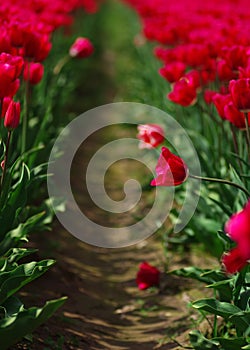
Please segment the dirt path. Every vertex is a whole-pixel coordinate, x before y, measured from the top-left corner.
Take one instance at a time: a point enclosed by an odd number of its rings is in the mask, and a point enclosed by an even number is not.
[[[176,339],[182,343],[187,337],[187,332],[197,317],[188,306],[189,300],[194,300],[200,293],[194,283],[169,275],[162,274],[161,290],[147,291],[138,291],[135,282],[135,278],[139,263],[146,260],[164,270],[164,259],[162,247],[156,235],[141,243],[128,248],[111,250],[98,248],[89,246],[76,239],[55,222],[52,232],[45,233],[32,237],[32,245],[39,248],[39,256],[34,258],[55,258],[57,262],[44,276],[21,291],[22,299],[27,305],[37,305],[38,301],[42,304],[47,300],[67,295],[68,300],[63,307],[44,325],[37,330],[33,337],[33,342],[25,341],[18,345],[13,349],[50,350],[86,349],[95,350],[99,349],[106,350],[123,350],[182,349],[172,338]],[[108,142],[114,134],[129,133],[135,131],[123,130],[108,130],[101,135],[96,134],[79,150],[72,169],[72,186],[79,205],[83,211],[87,210],[91,218],[101,223],[105,222],[114,225],[128,224],[131,216],[118,216],[114,219],[112,215],[102,212],[92,204],[78,175],[84,172],[83,165],[87,165],[90,157],[102,144]],[[127,179],[127,173],[143,177],[143,170],[138,166],[125,163],[114,166],[106,184],[111,197],[118,199],[123,195],[121,186]],[[107,51],[102,55],[102,65],[106,68],[105,102],[111,102],[116,94],[114,90],[114,72],[112,68],[115,64],[116,57],[114,52]],[[197,260],[196,255],[188,253],[186,258],[171,251],[169,257],[171,269],[194,264],[206,266],[207,260],[203,257]],[[96,87],[102,85],[92,80],[87,93],[91,96],[91,85],[94,95]],[[147,203],[146,197],[143,203],[139,210],[145,210]]]
[[[32,305],[51,299],[67,295],[68,300],[62,309],[34,334],[34,344],[22,345],[16,349],[49,350],[69,349],[80,350],[115,349],[148,350],[160,348],[165,349],[182,349],[170,338],[175,338],[182,343],[187,339],[187,333],[196,317],[188,306],[189,301],[195,299],[200,293],[190,281],[172,276],[162,274],[161,290],[150,291],[138,291],[135,282],[135,278],[139,263],[144,259],[164,270],[164,260],[163,251],[156,235],[143,242],[131,247],[120,249],[102,249],[86,245],[72,236],[55,222],[53,232],[48,232],[36,237],[34,245],[39,247],[39,258],[56,258],[57,264],[41,278],[30,285],[22,292],[22,299]],[[87,165],[88,159],[92,153],[111,137],[104,133],[105,139],[99,135],[94,135],[87,144],[83,144],[75,159],[72,172],[72,182],[73,192],[78,195],[77,199],[79,205],[82,209],[91,213],[91,217],[101,223],[122,224],[121,217],[116,221],[111,213],[101,213],[99,209],[94,207],[89,198],[85,194],[79,180],[79,172],[84,170],[82,161]],[[116,165],[107,179],[110,196],[119,197],[120,185],[127,173],[121,170],[121,165]],[[185,257],[170,252],[171,269],[192,264],[201,263],[194,254],[189,254]],[[139,171],[133,164],[131,169],[135,173]],[[126,163],[126,170],[130,174],[130,166]],[[202,264],[207,264],[203,257]]]

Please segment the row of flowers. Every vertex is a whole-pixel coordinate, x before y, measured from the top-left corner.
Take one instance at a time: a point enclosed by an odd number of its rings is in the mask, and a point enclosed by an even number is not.
[[[211,298],[195,301],[192,305],[203,312],[214,314],[215,321],[210,338],[206,338],[200,333],[191,333],[190,340],[195,349],[207,348],[220,349],[248,349],[249,306],[248,299],[242,304],[243,297],[248,291],[248,286],[250,251],[250,199],[249,186],[250,136],[250,42],[248,33],[250,14],[250,9],[245,0],[236,1],[205,2],[194,1],[166,2],[162,0],[125,0],[137,11],[142,23],[142,34],[150,41],[156,42],[158,46],[154,47],[154,55],[163,64],[158,73],[165,79],[168,101],[166,105],[176,116],[177,120],[187,127],[202,162],[204,176],[197,176],[189,172],[189,164],[163,145],[168,137],[161,125],[150,124],[138,126],[138,136],[141,148],[155,148],[163,144],[156,168],[156,177],[151,182],[151,186],[178,186],[184,183],[188,178],[204,180],[203,200],[211,209],[197,209],[204,212],[193,227],[203,229],[195,236],[207,246],[206,240],[211,231],[207,223],[215,223],[218,228],[217,236],[214,241],[220,253],[222,244],[223,253],[219,256],[220,270],[192,268],[183,269],[175,274],[208,282],[215,291],[216,298]],[[144,261],[141,265],[137,275],[137,284],[140,289],[145,289],[160,283],[160,271],[155,267]],[[217,317],[225,318],[225,332],[218,336]],[[245,327],[239,327],[240,316],[246,321]],[[214,187],[204,185],[210,182]],[[222,220],[227,217],[226,225]],[[203,218],[204,224],[200,225]],[[178,191],[176,198],[178,202]]]
[[[71,59],[88,57],[93,53],[94,48],[90,40],[84,37],[78,37],[74,42],[74,37],[71,33],[76,11],[81,10],[93,14],[98,8],[98,2],[94,0],[44,1],[28,0],[24,2],[19,0],[12,0],[0,4],[0,128],[1,135],[0,154],[0,265],[0,307],[2,311],[0,317],[0,327],[1,349],[6,349],[32,331],[48,318],[65,302],[65,298],[49,301],[41,308],[26,308],[15,294],[25,285],[45,273],[54,262],[50,259],[37,262],[33,260],[34,249],[22,248],[23,244],[28,241],[30,233],[42,230],[49,229],[53,216],[48,200],[43,191],[47,165],[48,153],[58,128],[57,115],[53,114],[53,107],[56,102],[52,91],[58,90],[57,95],[59,97],[58,77],[64,65]],[[57,51],[65,57],[56,57],[60,61],[55,64],[49,53],[57,45]],[[60,36],[64,35],[72,45],[67,47],[67,43],[60,42]],[[26,262],[19,262],[24,257]]]

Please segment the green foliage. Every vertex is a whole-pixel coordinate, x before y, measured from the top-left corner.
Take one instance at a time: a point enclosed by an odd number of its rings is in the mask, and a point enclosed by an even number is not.
[[[34,331],[38,326],[46,321],[58,308],[62,306],[66,299],[66,297],[55,300],[48,301],[43,307],[39,308],[33,307],[28,309],[24,309],[24,307],[19,300],[13,297],[0,307],[6,313],[4,318],[0,320],[0,329],[1,349],[3,350],[8,349],[8,347],[14,344],[24,336]]]

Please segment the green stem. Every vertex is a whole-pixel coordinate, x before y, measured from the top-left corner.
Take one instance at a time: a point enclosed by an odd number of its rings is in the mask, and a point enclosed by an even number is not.
[[[7,137],[5,153],[4,160],[3,172],[2,173],[0,187],[0,194],[1,194],[5,179],[7,167],[8,158],[9,150],[10,141],[12,132],[12,130],[8,130],[8,134]]]
[[[232,138],[233,140],[234,150],[237,155],[240,156],[239,147],[236,134],[235,131],[235,129],[233,125],[231,125]],[[239,158],[237,158],[240,169],[243,174],[243,170],[241,162]]]
[[[248,112],[244,113],[245,118],[246,132],[247,143],[248,149],[248,158],[250,162],[250,130],[248,118],[248,113],[246,113]]]
[[[64,66],[71,58],[69,55],[64,56],[62,59],[60,59],[54,68],[53,71],[54,74],[57,75],[59,74]]]
[[[30,64],[28,61],[28,74],[27,79],[25,82],[25,88],[24,105],[24,109],[22,125],[22,132],[21,149],[21,154],[23,154],[26,150],[27,129],[28,123],[28,112],[29,94],[29,76]]]
[[[238,184],[227,180],[217,178],[213,178],[198,176],[190,174],[189,173],[189,177],[194,179],[199,180],[211,182],[221,183],[223,184],[232,186],[237,188],[244,192],[247,196],[248,197],[250,197],[250,194],[245,188]]]

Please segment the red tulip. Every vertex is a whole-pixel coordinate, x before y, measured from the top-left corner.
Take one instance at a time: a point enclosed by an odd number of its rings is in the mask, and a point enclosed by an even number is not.
[[[9,129],[15,129],[19,125],[20,117],[20,103],[18,102],[11,101],[6,112],[4,122],[4,126]]]
[[[43,76],[44,72],[44,68],[42,64],[41,63],[37,63],[31,62],[30,63],[26,63],[25,66],[24,70],[23,75],[24,80],[29,80],[29,82],[33,85],[34,85],[38,84],[41,80]]]
[[[0,99],[3,99],[5,97],[13,97],[16,93],[20,85],[18,78],[21,73],[23,66],[23,61],[22,57],[9,55],[11,54],[2,53],[1,55],[0,53]]]
[[[191,81],[185,77],[174,83],[173,87],[173,91],[168,94],[168,98],[172,101],[183,106],[189,106],[195,103],[197,95],[196,90],[196,89],[193,85],[193,81]]]
[[[247,263],[250,258],[250,199],[245,207],[240,212],[233,215],[225,225],[225,230],[231,239],[237,243],[237,247],[233,249],[228,253],[223,256],[222,261],[225,266],[226,270],[230,273],[234,273],[241,270]]]
[[[246,127],[246,125],[244,113],[240,112],[234,105],[232,101],[228,103],[224,108],[225,119],[226,119],[229,121],[238,128],[241,129],[245,129]],[[250,123],[250,117],[248,112],[248,119]]]
[[[138,139],[141,140],[140,145],[139,143],[139,148],[149,148],[156,147],[161,144],[164,140],[164,131],[161,126],[160,126],[156,124],[146,124],[144,125],[138,125],[138,128],[137,126],[139,132],[137,136]]]
[[[171,83],[178,81],[183,76],[185,72],[186,66],[184,63],[180,62],[172,62],[168,64],[161,68],[160,67],[159,74],[162,76]]]
[[[246,79],[231,80],[229,84],[229,88],[232,98],[234,104],[236,108],[242,112],[250,112],[250,79],[248,78],[244,78]]]
[[[222,119],[226,119],[224,109],[226,105],[230,102],[231,102],[231,98],[230,94],[223,95],[223,94],[216,93],[212,98],[212,102],[213,102],[216,108],[219,115]]]
[[[151,181],[151,186],[177,186],[183,183],[187,179],[188,175],[188,170],[187,166],[183,160],[179,157],[170,152],[168,148],[162,146],[162,151],[159,158],[156,168],[157,177]]]
[[[93,53],[94,49],[93,45],[92,44],[89,39],[81,37],[78,37],[71,47],[69,51],[69,55],[72,57],[85,58],[89,56]]]
[[[138,274],[137,272],[136,282],[140,290],[143,290],[153,286],[158,286],[160,281],[160,271],[155,267],[145,261],[140,264]]]
[[[1,110],[1,118],[4,118],[6,114],[8,108],[12,100],[12,98],[8,97],[4,97],[2,101]]]
[[[212,90],[205,90],[204,93],[204,100],[207,104],[211,104],[213,102],[213,98],[216,94],[216,92]]]

